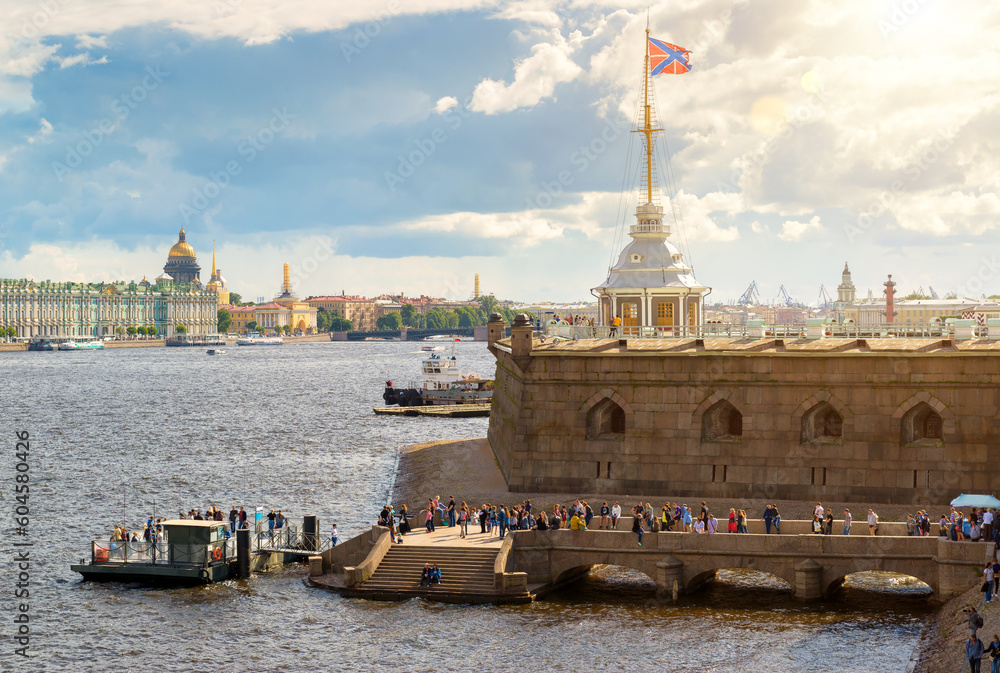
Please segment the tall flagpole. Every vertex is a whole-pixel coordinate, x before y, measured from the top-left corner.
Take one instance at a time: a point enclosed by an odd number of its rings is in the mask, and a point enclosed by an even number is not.
[[[645,138],[647,181],[647,196],[645,203],[653,203],[653,186],[652,173],[653,153],[652,149],[653,133],[662,129],[652,128],[651,111],[652,106],[649,100],[650,56],[649,42],[650,34],[648,14],[647,20],[645,47],[643,84],[644,88],[643,96],[644,110],[643,127],[632,132],[643,133]]]

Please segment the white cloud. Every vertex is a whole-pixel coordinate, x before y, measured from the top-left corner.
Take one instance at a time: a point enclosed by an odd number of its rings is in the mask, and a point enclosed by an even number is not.
[[[495,114],[535,105],[545,98],[553,96],[556,85],[574,80],[583,70],[570,59],[571,48],[561,37],[556,44],[544,43],[535,45],[530,56],[516,64],[514,79],[509,85],[503,80],[484,79],[475,88],[469,108],[474,111]]]
[[[104,49],[108,48],[107,39],[105,35],[95,36],[83,34],[77,36],[77,47],[84,50],[89,50],[95,48],[99,48]]]
[[[532,212],[516,213],[487,213],[459,212],[445,215],[430,216],[401,224],[402,229],[410,231],[427,231],[439,233],[453,233],[490,239],[516,238],[521,246],[532,247],[543,241],[557,238],[562,235],[563,229]]]
[[[53,130],[51,123],[47,121],[43,116],[40,120],[40,127],[37,134],[27,137],[28,144],[32,144],[44,141],[52,134]]]
[[[434,111],[439,115],[444,113],[458,105],[458,100],[452,96],[446,96],[439,99],[435,104]]]
[[[805,223],[792,220],[786,221],[782,224],[782,232],[776,236],[783,241],[796,242],[800,241],[806,236],[814,232],[822,231],[823,229],[819,216],[815,216]]]

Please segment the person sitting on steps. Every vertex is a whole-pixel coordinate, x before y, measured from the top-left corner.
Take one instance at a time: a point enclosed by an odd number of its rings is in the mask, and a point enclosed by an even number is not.
[[[418,586],[423,586],[425,581],[429,587],[431,581],[431,569],[429,564],[425,563],[422,573],[420,582]]]

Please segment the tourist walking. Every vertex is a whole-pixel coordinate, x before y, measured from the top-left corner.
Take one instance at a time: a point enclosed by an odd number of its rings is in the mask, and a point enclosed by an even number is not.
[[[971,673],[980,673],[981,659],[984,653],[984,647],[982,641],[978,639],[975,633],[972,633],[966,643],[966,656],[970,663]]]
[[[1000,673],[1000,635],[995,634],[993,640],[988,647],[984,651],[984,655],[988,653],[991,657],[991,673]]]
[[[497,517],[497,521],[499,528],[499,538],[502,539],[504,538],[508,523],[507,513],[504,506],[500,506]]]
[[[734,508],[731,508],[729,515],[728,532],[732,533],[736,533],[738,529],[737,514]]]
[[[772,523],[775,529],[775,534],[780,534],[780,527],[781,517],[776,504],[771,505],[774,518]]]
[[[993,594],[994,576],[993,566],[992,562],[987,562],[983,571],[984,583],[982,589],[983,593],[985,593],[985,602],[990,602]]]
[[[463,500],[459,513],[460,534],[460,538],[464,539],[467,535],[468,522],[469,516],[469,510],[467,504]]]
[[[851,532],[852,516],[849,509],[845,508],[844,513],[844,518],[843,535],[850,535]]]
[[[867,518],[868,525],[871,537],[877,535],[878,523],[878,516],[873,510],[869,508]]]
[[[339,537],[337,528],[337,524],[333,524],[331,530],[330,534],[331,538],[331,547],[335,547],[339,541]]]
[[[833,526],[834,522],[834,517],[831,510],[826,512],[826,518],[825,535],[832,535]]]
[[[451,495],[447,508],[448,526],[453,528],[456,524],[456,519],[457,515],[456,508],[456,504],[454,499],[454,495]]]
[[[745,510],[741,509],[737,513],[737,533],[748,534],[747,517]]]
[[[275,527],[275,523],[276,515],[274,509],[272,508],[267,516],[268,522],[268,528],[269,532],[273,532]]]
[[[434,513],[433,504],[432,500],[428,500],[428,505],[425,516],[425,529],[428,534],[434,532],[434,520],[433,522]]]
[[[763,518],[765,526],[765,533],[768,534],[771,532],[771,528],[774,517],[774,513],[772,508],[770,504],[764,510]]]

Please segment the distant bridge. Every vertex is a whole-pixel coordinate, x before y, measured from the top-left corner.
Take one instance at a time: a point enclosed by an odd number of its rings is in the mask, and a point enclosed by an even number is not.
[[[383,338],[398,338],[404,340],[420,340],[430,336],[444,336],[451,335],[465,337],[475,337],[475,327],[458,327],[457,328],[431,329],[405,328],[401,330],[355,331],[347,333],[347,340],[363,340],[370,337]],[[485,326],[480,329],[485,330]]]
[[[666,532],[644,534],[641,548],[634,534],[619,531],[515,531],[505,570],[509,573],[526,573],[527,584],[555,587],[574,579],[593,566],[604,564],[634,568],[654,580],[661,599],[694,590],[712,578],[718,570],[740,568],[768,573],[789,582],[797,599],[820,600],[835,592],[849,574],[870,571],[887,571],[915,577],[931,587],[934,601],[948,601],[980,583],[983,565],[992,558],[993,544],[952,541],[936,537],[903,537],[852,535],[705,534]]]

